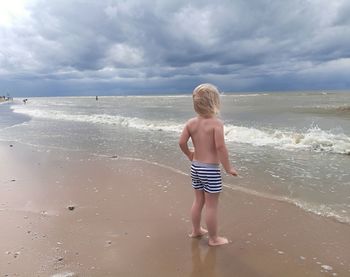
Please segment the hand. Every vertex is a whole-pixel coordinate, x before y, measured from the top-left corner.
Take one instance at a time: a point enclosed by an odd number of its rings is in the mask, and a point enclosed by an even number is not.
[[[226,170],[227,174],[234,176],[238,176],[238,174],[234,168],[232,166],[227,172]]]

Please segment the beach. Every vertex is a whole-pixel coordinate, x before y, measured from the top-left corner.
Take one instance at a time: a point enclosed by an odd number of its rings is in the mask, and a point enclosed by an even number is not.
[[[207,238],[193,239],[188,238],[191,227],[189,212],[192,201],[192,192],[189,176],[167,167],[152,162],[115,155],[102,157],[79,151],[64,151],[56,149],[40,148],[16,143],[2,142],[0,146],[1,162],[0,206],[2,233],[0,240],[0,266],[1,276],[290,276],[348,276],[350,272],[350,225],[308,213],[294,205],[233,190],[225,189],[221,196],[219,218],[220,232],[231,240],[227,246],[209,247]]]
[[[350,99],[349,93],[294,93],[287,94],[222,94],[221,117],[225,126],[225,138],[230,157],[240,176],[236,178],[228,176],[222,171],[224,189],[220,197],[219,220],[219,232],[230,240],[230,244],[214,248],[208,246],[208,238],[191,239],[187,236],[191,232],[190,211],[193,195],[189,173],[190,163],[178,148],[178,138],[187,119],[195,116],[190,95],[129,96],[93,97],[55,97],[29,98],[25,105],[20,98],[0,106],[0,223],[2,227],[0,239],[0,276],[225,276],[350,276],[350,172],[350,127],[348,103]]]

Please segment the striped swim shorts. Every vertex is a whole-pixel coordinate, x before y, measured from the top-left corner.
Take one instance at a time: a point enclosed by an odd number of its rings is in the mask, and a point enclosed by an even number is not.
[[[209,193],[218,193],[222,191],[222,182],[220,168],[218,164],[211,164],[203,163],[196,161],[192,161],[191,169],[192,187],[198,190],[203,190]]]

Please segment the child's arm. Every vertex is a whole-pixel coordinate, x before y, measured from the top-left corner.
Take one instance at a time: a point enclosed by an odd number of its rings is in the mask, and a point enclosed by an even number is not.
[[[188,158],[188,159],[192,161],[193,159],[194,152],[189,149],[187,143],[190,137],[190,133],[189,133],[187,124],[186,124],[179,139],[179,145],[182,151]]]
[[[215,145],[218,155],[220,161],[224,168],[227,173],[231,175],[236,176],[238,175],[235,169],[231,165],[228,156],[228,152],[224,139],[224,131],[223,124],[220,120],[214,130],[214,133]]]

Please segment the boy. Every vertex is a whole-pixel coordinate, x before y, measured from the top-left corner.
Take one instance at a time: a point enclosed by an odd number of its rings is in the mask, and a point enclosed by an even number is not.
[[[193,101],[194,109],[197,113],[197,117],[191,119],[186,123],[179,140],[179,145],[183,153],[192,161],[191,170],[192,185],[195,193],[195,198],[191,210],[191,215],[193,230],[189,237],[200,237],[207,233],[209,234],[209,245],[213,246],[228,244],[228,239],[217,235],[217,214],[219,195],[222,189],[221,177],[219,165],[221,163],[227,173],[237,177],[237,172],[230,164],[227,150],[224,139],[224,134],[223,123],[215,116],[218,114],[220,106],[220,98],[218,89],[214,86],[210,84],[201,84],[194,89],[193,94]],[[201,213],[205,203],[206,209],[206,214],[205,219],[208,230],[202,228],[200,224],[201,218]],[[187,142],[191,138],[195,150],[189,149]]]

